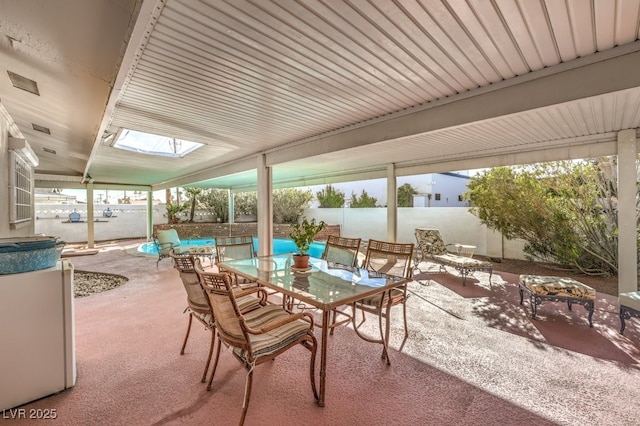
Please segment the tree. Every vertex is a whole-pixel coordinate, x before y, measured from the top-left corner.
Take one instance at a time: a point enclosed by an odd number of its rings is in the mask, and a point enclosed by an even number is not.
[[[419,192],[415,188],[408,183],[406,183],[398,188],[397,193],[397,207],[413,207],[413,196]]]
[[[377,199],[374,197],[370,197],[364,189],[363,189],[361,194],[358,198],[353,192],[351,198],[351,208],[369,208],[377,206]]]
[[[465,198],[472,203],[471,212],[480,218],[482,223],[499,231],[508,239],[520,238],[526,241],[525,252],[532,259],[555,263],[589,274],[617,274],[618,265],[617,244],[617,199],[616,164],[614,158],[601,158],[596,160],[576,162],[565,161],[512,168],[503,167],[490,170],[470,180]]]
[[[297,223],[305,208],[309,207],[313,198],[311,190],[304,191],[296,188],[289,188],[285,189],[280,189],[273,191],[273,219],[274,223]]]
[[[273,191],[273,208],[274,212],[273,217],[274,223],[297,223],[298,219],[302,213],[310,204],[313,198],[312,192],[292,188],[290,189],[281,189]],[[226,190],[216,189],[210,189],[200,194],[200,200],[202,204],[214,217],[219,218],[224,222],[228,222],[228,196]],[[257,192],[247,192],[245,193],[236,193],[234,199],[234,210],[236,215],[244,214],[245,215],[257,216]]]
[[[345,199],[345,194],[341,191],[336,189],[331,185],[327,185],[322,191],[317,192],[316,196],[320,204],[319,208],[339,208],[343,207]]]
[[[189,218],[188,222],[194,222],[194,218],[196,206],[199,204],[199,197],[204,190],[201,188],[187,187],[189,188],[184,188],[188,199],[186,203],[189,207]]]
[[[234,210],[236,216],[241,215],[246,215],[250,216],[257,217],[257,194],[255,191],[253,192],[236,193],[234,196]]]
[[[204,191],[200,194],[200,201],[202,205],[214,218],[214,220],[219,220],[222,222],[228,222],[229,216],[228,211],[229,207],[228,200],[228,190],[212,188]]]

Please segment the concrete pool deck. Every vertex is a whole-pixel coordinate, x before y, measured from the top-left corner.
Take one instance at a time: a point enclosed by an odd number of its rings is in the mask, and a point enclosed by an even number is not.
[[[536,320],[530,319],[528,305],[519,306],[518,275],[495,271],[490,286],[487,273],[475,273],[463,288],[456,275],[439,273],[435,266],[424,277],[427,284],[411,283],[408,310],[410,336],[403,348],[398,347],[402,339],[402,315],[396,310],[392,319],[391,367],[380,360],[380,347],[360,340],[349,327],[339,327],[329,343],[327,404],[323,409],[315,404],[309,388],[307,357],[302,349],[289,351],[271,363],[257,367],[246,424],[274,425],[287,424],[328,425],[348,422],[355,425],[422,424],[445,425],[534,425],[637,424],[637,407],[631,402],[640,399],[640,321],[630,321],[624,336],[618,334],[617,298],[597,293],[593,329],[588,326],[584,309],[577,305],[572,312],[549,303],[541,306]],[[77,269],[124,274],[130,280],[120,288],[75,300],[78,379],[76,387],[20,407],[26,409],[56,409],[58,419],[67,425],[104,424],[161,425],[196,424],[237,424],[243,398],[245,370],[223,349],[212,392],[199,381],[207,354],[210,332],[194,326],[184,356],[179,354],[187,323],[185,294],[179,276],[168,260],[156,267],[154,257],[127,255],[141,241],[100,244],[100,254],[71,259]],[[377,322],[371,317],[364,325],[366,333],[376,333]],[[31,424],[29,419],[11,421],[16,424]]]

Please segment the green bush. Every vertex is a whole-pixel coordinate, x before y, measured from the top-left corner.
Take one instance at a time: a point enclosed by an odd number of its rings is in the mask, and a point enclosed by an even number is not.
[[[220,219],[221,222],[228,222],[229,216],[228,212],[229,208],[228,199],[228,191],[224,189],[218,189],[213,188],[203,191],[199,196],[199,200],[202,205],[214,218],[214,220]]]
[[[234,210],[236,216],[240,215],[244,215],[253,216],[257,217],[257,194],[254,190],[254,192],[250,192],[236,193],[234,196]]]
[[[311,190],[304,191],[296,188],[287,188],[273,191],[273,219],[274,223],[297,223],[305,208],[309,207],[313,198]]]
[[[465,197],[472,205],[470,210],[486,225],[499,231],[508,239],[519,238],[526,241],[525,252],[531,259],[555,263],[589,274],[616,275],[618,270],[618,242],[616,162],[614,156],[590,161],[566,161],[511,168],[503,167],[493,169],[470,179]]]
[[[319,208],[340,208],[344,206],[345,198],[345,194],[341,191],[336,189],[331,185],[327,185],[322,191],[317,192],[316,196],[320,204]]]
[[[358,198],[353,192],[351,198],[351,208],[369,208],[377,206],[377,199],[374,197],[370,197],[364,189],[361,194]]]

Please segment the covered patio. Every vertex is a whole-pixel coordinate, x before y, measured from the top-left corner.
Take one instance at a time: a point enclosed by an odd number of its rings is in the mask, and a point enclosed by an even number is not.
[[[268,243],[273,235],[271,189],[386,177],[388,206],[387,240],[397,240],[396,178],[401,176],[613,155],[618,157],[620,291],[637,291],[636,164],[640,118],[640,49],[639,32],[640,0],[596,1],[358,1],[277,1],[93,0],[70,0],[62,2],[4,2],[1,6],[2,39],[0,65],[9,78],[0,79],[1,155],[7,155],[10,138],[28,141],[39,159],[32,182],[38,188],[86,188],[88,216],[93,216],[93,189],[120,189],[150,192],[181,186],[228,189],[231,193],[258,190],[259,239]],[[170,155],[148,155],[152,146],[139,150],[118,149],[116,142],[131,132],[147,132],[163,138]],[[15,230],[2,220],[1,233],[21,236],[34,231],[30,222]],[[201,144],[197,150],[183,155],[175,151],[184,142]],[[87,221],[87,241],[94,243],[93,221]],[[0,180],[0,198],[8,196],[5,182]],[[9,206],[0,205],[0,217],[9,216]],[[265,242],[262,255],[271,250]]]
[[[622,337],[618,332],[616,297],[598,293],[593,328],[589,328],[583,308],[576,305],[571,313],[562,304],[544,304],[535,321],[528,318],[528,307],[518,306],[516,275],[495,271],[490,287],[487,274],[478,272],[464,288],[456,276],[437,273],[434,267],[427,286],[413,282],[408,305],[410,336],[401,352],[398,347],[401,339],[401,314],[393,316],[390,368],[380,358],[379,346],[361,341],[349,327],[339,327],[329,343],[327,404],[322,409],[316,405],[309,389],[305,354],[300,349],[287,352],[273,362],[257,367],[246,424],[449,424],[524,425],[635,424],[638,412],[631,402],[639,399],[640,328],[634,319]],[[197,325],[192,331],[185,355],[179,354],[187,322],[185,293],[176,271],[164,260],[156,270],[154,258],[129,254],[141,241],[101,244],[99,254],[71,258],[76,269],[124,274],[131,280],[122,287],[75,300],[78,381],[74,388],[20,407],[26,409],[56,409],[58,420],[67,425],[102,424],[237,424],[241,408],[245,371],[224,349],[211,393],[199,382],[211,334]],[[375,332],[375,321],[365,322],[368,332]]]
[[[8,162],[10,141],[27,140],[39,158],[29,187],[87,189],[89,217],[93,217],[93,189],[124,189],[150,192],[180,186],[210,187],[258,192],[259,239],[272,240],[272,189],[380,177],[388,180],[387,240],[397,239],[396,178],[400,176],[610,155],[619,156],[619,225],[620,291],[637,291],[636,168],[640,122],[640,1],[359,1],[81,0],[50,2],[0,2],[0,67],[7,78],[0,79],[0,160]],[[516,275],[494,271],[491,287],[481,271],[464,289],[456,276],[432,274],[429,286],[412,283],[409,304],[409,340],[399,352],[398,324],[393,322],[391,368],[380,360],[379,347],[362,342],[346,327],[338,329],[330,342],[326,407],[313,403],[303,358],[294,350],[257,369],[247,424],[637,424],[640,336],[637,321],[631,320],[624,336],[619,335],[616,297],[598,294],[593,329],[579,305],[570,313],[555,304],[544,305],[535,321],[517,302]],[[100,247],[98,255],[73,258],[75,268],[124,274],[131,280],[120,288],[75,301],[78,380],[74,388],[21,407],[55,409],[59,420],[66,424],[237,424],[245,373],[226,352],[211,393],[199,381],[210,337],[209,331],[193,330],[186,355],[178,354],[186,326],[184,289],[170,263],[130,255],[118,244]],[[114,147],[114,141],[129,130],[156,133],[169,139],[202,143],[200,150],[183,157],[155,157]],[[33,233],[33,219],[12,228],[8,203],[0,203],[0,234],[14,237]],[[9,199],[8,176],[0,177],[0,199]],[[87,221],[88,242],[94,245],[93,221]]]

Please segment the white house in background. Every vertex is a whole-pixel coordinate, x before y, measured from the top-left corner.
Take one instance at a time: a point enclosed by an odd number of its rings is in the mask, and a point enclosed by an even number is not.
[[[77,196],[63,193],[61,189],[39,188],[35,188],[35,193],[34,202],[39,204],[43,203],[56,204],[77,204]]]
[[[470,178],[469,170],[455,172],[437,173],[397,177],[397,184],[398,188],[407,183],[419,192],[414,196],[413,207],[468,207],[468,202],[463,200],[462,194],[467,190],[467,184]],[[359,197],[363,190],[371,197],[376,197],[378,206],[387,206],[386,178],[367,180],[337,183],[331,184],[335,189],[344,192],[347,208],[352,193]],[[314,195],[323,190],[328,185],[315,185],[300,189],[310,189]],[[311,207],[318,207],[319,203],[316,199]]]

